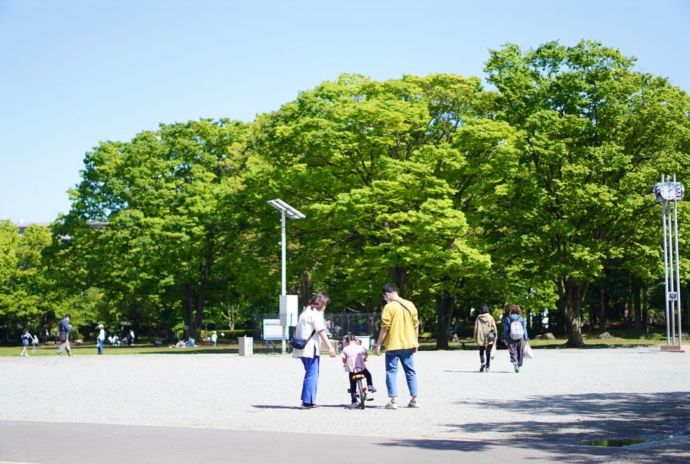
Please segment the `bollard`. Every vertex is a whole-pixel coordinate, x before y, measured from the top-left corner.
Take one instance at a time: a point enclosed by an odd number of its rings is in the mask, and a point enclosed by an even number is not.
[[[245,337],[239,337],[239,356],[253,356],[253,337],[249,337],[243,336]]]

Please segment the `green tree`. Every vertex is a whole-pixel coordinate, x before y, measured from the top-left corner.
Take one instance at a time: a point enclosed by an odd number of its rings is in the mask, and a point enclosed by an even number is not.
[[[266,160],[263,176],[268,195],[277,195],[307,212],[307,219],[293,224],[295,267],[306,271],[301,284],[306,294],[312,286],[324,286],[336,292],[333,299],[358,308],[379,305],[379,284],[391,279],[409,297],[435,301],[439,347],[446,348],[449,316],[452,312],[454,291],[470,276],[487,271],[491,259],[472,242],[473,233],[466,220],[462,206],[483,204],[483,194],[477,185],[493,178],[490,167],[510,151],[503,148],[512,130],[506,123],[481,120],[488,98],[477,79],[450,75],[406,76],[401,79],[378,82],[360,76],[344,75],[338,81],[324,83],[273,113],[258,119],[250,148]]]
[[[235,246],[232,219],[221,214],[219,204],[223,198],[242,188],[240,178],[244,163],[242,150],[245,125],[229,121],[201,120],[182,124],[161,125],[159,130],[142,132],[126,143],[104,142],[86,156],[81,182],[73,193],[72,209],[64,219],[58,233],[73,236],[63,247],[82,250],[89,274],[85,276],[88,283],[101,289],[120,307],[120,314],[134,323],[156,327],[161,314],[175,307],[180,307],[183,321],[189,334],[196,336],[203,323],[205,309],[214,294],[214,284],[226,285],[231,276],[216,276],[216,261]],[[106,227],[96,229],[85,226],[88,221],[107,221]]]
[[[500,237],[496,250],[504,262],[512,263],[521,271],[553,282],[571,346],[583,345],[580,327],[581,308],[591,283],[602,276],[606,263],[628,261],[627,269],[640,269],[650,262],[633,259],[642,255],[659,259],[658,243],[648,227],[659,216],[648,191],[662,171],[687,174],[689,148],[688,127],[689,100],[686,93],[672,86],[664,79],[632,71],[634,60],[596,42],[583,41],[569,48],[553,41],[525,53],[514,44],[492,52],[486,67],[488,79],[500,91],[498,116],[520,131],[520,165],[498,189],[492,216],[495,220],[495,237]]]

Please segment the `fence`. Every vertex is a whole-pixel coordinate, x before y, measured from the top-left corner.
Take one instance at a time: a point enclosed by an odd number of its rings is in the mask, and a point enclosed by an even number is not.
[[[349,333],[358,336],[369,336],[373,338],[377,337],[380,324],[380,313],[327,313],[325,317],[326,327],[330,338],[336,339],[340,339],[345,335]],[[263,340],[263,319],[279,319],[279,315],[273,314],[267,315],[258,315],[253,318],[253,335],[255,340]],[[294,328],[290,326],[289,331],[289,336],[291,336]]]

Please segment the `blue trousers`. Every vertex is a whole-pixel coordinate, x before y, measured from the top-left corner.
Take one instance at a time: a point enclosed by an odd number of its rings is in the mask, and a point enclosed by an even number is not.
[[[400,361],[405,373],[410,396],[417,396],[418,389],[416,373],[414,366],[414,361],[413,357],[414,349],[403,349],[397,350],[386,351],[385,355],[386,369],[386,384],[389,397],[397,397],[397,387],[396,383],[398,366],[398,361]]]
[[[98,355],[102,355],[104,351],[104,341],[99,339],[97,341],[97,345]]]
[[[303,404],[316,404],[317,389],[319,374],[320,357],[315,355],[313,358],[301,357],[301,359],[305,369],[305,373],[301,396],[301,400]]]

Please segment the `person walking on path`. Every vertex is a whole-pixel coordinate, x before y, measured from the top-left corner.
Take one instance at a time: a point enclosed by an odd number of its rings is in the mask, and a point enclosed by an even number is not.
[[[31,335],[28,330],[29,329],[25,329],[22,334],[21,336],[22,350],[20,354],[20,356],[29,356],[28,353],[28,348],[31,343],[33,337]]]
[[[489,307],[485,304],[480,305],[479,314],[475,320],[474,331],[474,338],[479,348],[479,355],[481,364],[480,368],[480,372],[489,372],[490,362],[494,355],[492,352],[496,342],[498,330],[494,319],[490,313]],[[486,353],[486,362],[485,360]]]
[[[61,357],[62,351],[66,350],[69,357],[72,357],[71,351],[71,347],[69,341],[69,334],[73,327],[70,324],[70,315],[68,314],[59,322],[58,329],[58,341],[61,343],[58,348],[56,355]]]
[[[105,337],[105,332],[103,324],[99,324],[97,327],[99,331],[97,338],[97,354],[99,355],[103,355],[104,353],[104,344],[106,336]]]
[[[308,340],[303,349],[293,349],[293,357],[301,359],[305,372],[301,396],[301,407],[307,409],[317,407],[316,402],[320,362],[321,342],[325,343],[330,357],[335,357],[336,352],[327,335],[324,317],[325,308],[331,302],[326,292],[320,292],[311,298],[308,304],[300,315],[295,332],[295,337]]]
[[[385,407],[389,409],[397,409],[397,377],[398,363],[401,363],[406,376],[407,384],[411,398],[408,404],[409,408],[416,408],[420,406],[417,400],[418,390],[417,376],[414,365],[414,355],[418,348],[419,322],[417,309],[413,303],[400,297],[395,286],[387,283],[382,289],[383,297],[387,304],[383,308],[381,319],[381,327],[375,347],[375,354],[380,355],[382,345],[385,345],[386,383],[388,394],[390,401]]]
[[[504,339],[507,345],[510,356],[510,360],[513,365],[514,371],[518,373],[523,364],[524,351],[526,342],[529,340],[525,319],[521,316],[521,310],[520,306],[515,304],[510,306],[510,314],[504,319]]]
[[[32,338],[32,353],[34,353],[37,351],[37,347],[39,344],[39,339],[36,333],[35,332]]]
[[[214,348],[216,348],[217,344],[218,336],[216,331],[213,331],[211,335],[210,339],[212,343]]]

